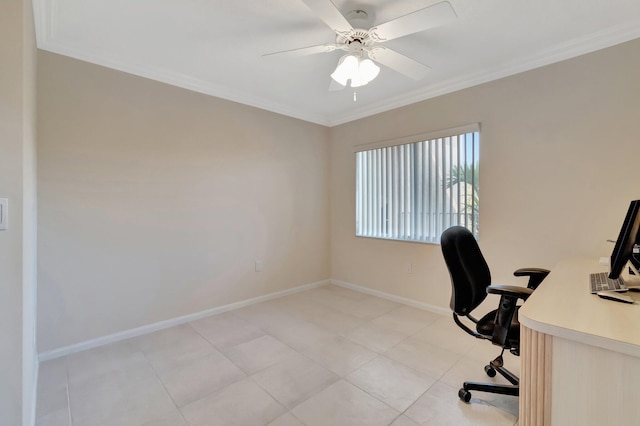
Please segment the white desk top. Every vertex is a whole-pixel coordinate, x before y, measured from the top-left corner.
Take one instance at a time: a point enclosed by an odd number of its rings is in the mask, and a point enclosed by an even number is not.
[[[587,258],[567,259],[559,263],[519,310],[519,322],[530,329],[566,339],[622,353],[640,358],[640,293],[629,292],[625,293],[636,300],[636,304],[627,304],[603,299],[589,292],[589,274],[608,270],[593,259]]]

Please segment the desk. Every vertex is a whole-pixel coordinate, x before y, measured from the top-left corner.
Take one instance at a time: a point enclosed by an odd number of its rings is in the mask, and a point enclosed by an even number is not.
[[[627,304],[602,299],[589,293],[588,274],[607,270],[594,259],[571,259],[559,263],[519,310],[519,319],[521,326],[521,354],[520,425],[640,425],[640,304]],[[628,292],[630,296],[640,303],[640,293]]]

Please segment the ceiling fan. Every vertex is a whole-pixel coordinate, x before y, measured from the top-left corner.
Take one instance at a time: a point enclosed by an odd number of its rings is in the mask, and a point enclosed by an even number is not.
[[[263,56],[303,56],[340,50],[348,52],[340,58],[335,71],[331,74],[332,82],[331,90],[340,89],[347,86],[356,87],[366,85],[378,75],[380,69],[375,63],[379,63],[415,80],[421,80],[431,68],[419,62],[382,45],[381,43],[419,32],[451,22],[458,17],[448,1],[439,2],[379,25],[366,29],[354,28],[347,18],[367,18],[367,12],[361,9],[352,10],[344,16],[330,0],[302,0],[316,15],[336,33],[336,41],[332,43],[271,53]],[[334,80],[340,85],[333,84]]]

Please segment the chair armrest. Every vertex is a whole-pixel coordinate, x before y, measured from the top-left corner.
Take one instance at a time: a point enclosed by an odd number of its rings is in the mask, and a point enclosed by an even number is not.
[[[493,285],[486,288],[486,292],[489,294],[497,294],[503,296],[519,298],[525,301],[534,291],[531,289],[518,286],[502,285]]]
[[[517,286],[501,285],[493,285],[486,288],[486,293],[500,295],[500,300],[498,309],[497,309],[494,321],[494,328],[492,338],[493,344],[502,346],[504,348],[507,341],[508,334],[517,306],[517,299],[525,300],[533,293],[532,289]]]
[[[546,277],[550,272],[549,270],[541,268],[521,268],[514,271],[514,276],[518,277],[525,276],[529,276],[529,281],[527,287],[531,289],[535,290],[538,286]]]

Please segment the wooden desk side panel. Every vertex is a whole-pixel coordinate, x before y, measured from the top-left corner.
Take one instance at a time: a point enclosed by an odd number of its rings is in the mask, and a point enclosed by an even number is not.
[[[640,404],[637,397],[640,380],[640,358],[560,338],[553,337],[553,370],[552,374],[553,388],[552,402],[553,406],[551,421],[555,425],[573,424],[578,425],[640,425]]]
[[[521,325],[520,347],[521,365],[519,410],[519,426],[545,426],[551,424],[552,378],[552,336],[532,330]]]

